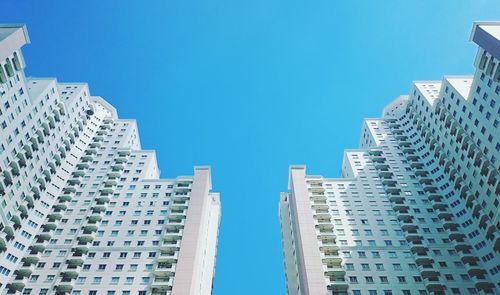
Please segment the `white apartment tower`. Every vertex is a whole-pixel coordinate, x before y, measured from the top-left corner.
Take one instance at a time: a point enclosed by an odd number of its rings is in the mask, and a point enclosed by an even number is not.
[[[500,173],[500,23],[484,22],[474,24],[471,38],[479,47],[474,64],[476,69],[474,76],[456,77],[444,77],[442,81],[424,81],[414,82],[409,96],[400,96],[385,108],[381,119],[368,119],[364,121],[359,149],[345,151],[342,169],[342,178],[328,178],[307,174],[304,166],[291,166],[289,174],[289,192],[282,193],[280,201],[280,216],[285,262],[288,295],[320,295],[331,294],[372,295],[477,294],[500,294]]]
[[[154,151],[142,150],[135,120],[118,119],[116,110],[102,98],[91,96],[87,85],[82,83],[60,83],[54,78],[28,78],[23,71],[25,64],[20,50],[29,40],[25,26],[1,24],[0,29],[0,238],[0,294],[150,295],[211,295],[214,272],[220,211],[219,194],[211,191],[211,172],[209,167],[195,167],[193,176],[161,179]]]

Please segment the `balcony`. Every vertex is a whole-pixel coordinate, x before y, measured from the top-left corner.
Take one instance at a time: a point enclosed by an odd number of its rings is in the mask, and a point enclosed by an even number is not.
[[[461,240],[466,237],[465,236],[465,235],[457,230],[458,231],[449,231],[449,236],[451,240]]]
[[[471,263],[473,264],[468,264],[468,268],[467,273],[472,277],[479,277],[484,276],[487,272],[480,266],[476,263]]]
[[[115,163],[120,164],[126,163],[127,162],[127,158],[125,157],[117,157],[119,158],[115,158]]]
[[[476,265],[479,260],[479,258],[471,252],[469,251],[464,251],[463,250],[461,259],[464,264],[475,265]]]
[[[76,192],[76,188],[73,186],[68,186],[64,188],[63,191],[64,193],[69,194],[74,193]]]
[[[131,151],[129,150],[119,150],[118,153],[119,156],[129,156],[131,153]]]
[[[393,177],[393,173],[388,171],[382,171],[378,173],[378,176],[383,179],[391,179]]]
[[[46,136],[49,136],[50,134],[50,129],[47,123],[42,123],[41,127],[42,127],[43,134]]]
[[[374,150],[369,150],[368,153],[369,155],[374,156],[380,156],[384,153],[380,150],[378,150],[372,149]]]
[[[120,171],[124,170],[124,165],[120,164],[115,164],[110,167],[112,167],[112,171]]]
[[[443,197],[441,195],[437,194],[430,194],[428,198],[429,200],[433,201],[438,202],[442,201]]]
[[[167,275],[169,274],[174,275],[175,273],[175,268],[176,268],[175,264],[161,262],[159,263],[158,263],[154,271],[154,274],[157,275]]]
[[[324,263],[339,264],[342,262],[342,258],[339,256],[338,249],[336,249],[330,246],[326,246],[324,247],[320,247],[321,254],[320,254],[324,262]]]
[[[372,161],[375,163],[385,163],[385,158],[381,156],[376,156],[372,158]]]
[[[412,220],[413,216],[412,215],[409,211],[401,211],[401,213],[400,211],[397,217],[399,219],[397,220],[404,221]]]
[[[423,238],[421,234],[420,234],[416,231],[411,231],[406,234],[406,239],[408,242],[419,241],[423,240]]]
[[[335,294],[335,292],[346,292],[349,287],[349,285],[342,277],[342,279],[334,277],[330,277],[330,279],[328,283],[328,290],[330,290],[334,292],[333,294]]]
[[[408,232],[412,231],[416,231],[419,227],[419,226],[414,224],[411,222],[409,223],[404,223],[401,225],[402,229],[403,230]]]
[[[426,285],[426,289],[430,292],[441,292],[445,290],[446,290],[446,286],[444,282],[443,282],[437,277],[430,277],[424,279],[424,284]]]
[[[393,209],[398,212],[407,212],[409,208],[410,207],[406,205],[406,204],[402,202],[397,202],[399,203],[394,203],[393,205]]]
[[[451,219],[453,216],[453,214],[449,212],[439,212],[438,214],[438,218],[446,220],[447,219]]]
[[[168,276],[162,277],[164,276],[155,276],[155,277],[152,283],[152,287],[155,288],[161,288],[162,290],[170,290],[170,288],[166,288],[166,287],[170,286],[172,285],[173,281],[173,277]],[[165,287],[164,289],[161,287]]]
[[[463,240],[457,240],[456,242],[455,240],[455,245],[454,245],[456,250],[462,252],[468,251],[472,249],[472,246],[467,243]]]
[[[438,191],[436,187],[431,185],[425,185],[427,186],[423,186],[425,187],[423,188],[425,192],[427,192],[431,194],[434,194],[438,192],[436,191]]]
[[[44,178],[39,178],[37,181],[41,190],[44,191],[46,188],[46,182]]]
[[[166,251],[170,251],[174,249],[176,250],[180,248],[181,244],[181,240],[179,239],[176,239],[172,240],[164,240],[162,244],[160,249]],[[166,237],[164,238],[168,238],[170,237]]]
[[[472,279],[477,289],[483,291],[487,291],[484,293],[491,293],[493,294],[492,290],[495,288],[495,284],[494,284],[490,281],[484,276],[475,276],[477,277],[473,277]]]
[[[115,179],[120,177],[121,175],[121,173],[117,172],[109,172],[107,175],[109,179]]]
[[[325,275],[331,277],[343,277],[346,273],[346,271],[342,268],[341,264],[328,263],[324,266],[326,267]]]
[[[9,165],[11,168],[12,175],[17,176],[21,175],[20,174],[20,168],[17,162],[12,161]]]
[[[440,202],[436,202],[432,205],[433,209],[440,211],[446,210],[448,207],[448,205],[444,203]]]
[[[25,154],[23,152],[19,152],[17,155],[18,161],[20,167],[26,167],[27,163],[27,160]]]
[[[423,241],[416,240],[414,241],[410,241],[410,250],[414,253],[422,253],[428,250],[428,248],[421,242]]]

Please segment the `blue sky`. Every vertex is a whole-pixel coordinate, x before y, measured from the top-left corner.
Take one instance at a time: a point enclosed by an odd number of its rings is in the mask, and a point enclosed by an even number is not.
[[[88,81],[92,94],[104,97],[118,109],[121,118],[137,118],[143,148],[156,149],[163,178],[191,174],[194,165],[212,165],[214,190],[221,192],[223,215],[221,222],[214,295],[285,294],[285,288],[278,216],[279,192],[287,189],[287,172],[289,164],[307,164],[309,173],[334,177],[339,175],[343,149],[357,147],[363,117],[379,117],[383,106],[399,95],[407,93],[413,80],[441,79],[442,75],[470,75],[476,47],[468,40],[473,20],[492,20],[500,16],[500,1],[473,0],[361,1],[273,1],[269,0],[157,1],[67,1],[36,1],[2,0],[0,7],[0,22],[27,23],[32,43],[24,48],[28,76],[55,76],[61,82]]]

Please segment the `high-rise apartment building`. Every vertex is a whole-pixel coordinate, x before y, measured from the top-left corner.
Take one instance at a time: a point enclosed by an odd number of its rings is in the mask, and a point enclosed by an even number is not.
[[[102,98],[91,96],[87,85],[82,83],[60,83],[54,78],[28,78],[23,71],[25,64],[20,50],[29,40],[25,26],[1,25],[0,30],[0,227],[0,294],[146,295],[186,295],[211,294],[214,271],[220,213],[219,194],[211,191],[211,173],[209,167],[195,167],[193,176],[161,180],[154,151],[142,150],[135,120],[118,119],[116,110]]]
[[[409,96],[400,96],[385,108],[381,119],[368,119],[364,121],[359,149],[345,150],[341,178],[328,178],[307,174],[304,166],[291,166],[289,173],[289,192],[282,193],[280,200],[280,214],[288,294],[318,295],[331,294],[376,295],[473,294],[500,294],[500,177],[499,173],[500,161],[500,23],[475,23],[470,39],[480,47],[474,63],[476,70],[474,76],[445,76],[442,81],[424,81],[414,82]]]

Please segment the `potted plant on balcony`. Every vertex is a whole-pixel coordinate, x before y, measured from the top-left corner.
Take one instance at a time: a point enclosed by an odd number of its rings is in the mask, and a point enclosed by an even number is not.
[[[8,287],[9,291],[20,292],[24,289],[25,285],[24,283],[19,283],[14,282],[14,283],[7,284],[7,289]]]
[[[22,260],[22,261],[24,264],[24,266],[28,266],[37,264],[39,260],[39,258],[38,257],[30,256],[28,257],[24,257]]]
[[[17,277],[24,278],[31,276],[32,272],[30,269],[19,269],[14,272],[14,273]]]

